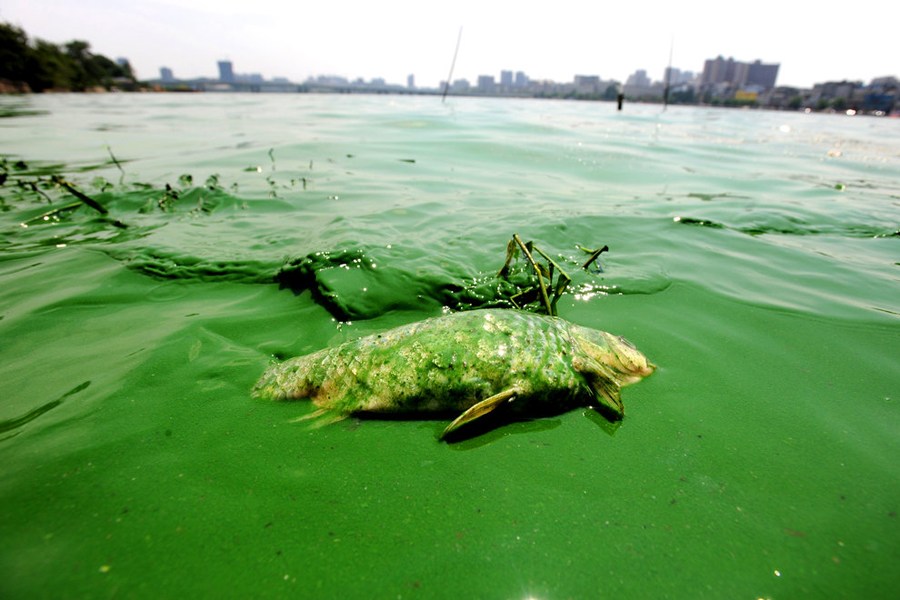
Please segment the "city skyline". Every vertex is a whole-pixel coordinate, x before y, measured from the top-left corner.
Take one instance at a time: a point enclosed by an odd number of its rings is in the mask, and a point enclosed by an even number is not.
[[[534,80],[570,81],[578,73],[624,82],[635,71],[642,70],[659,80],[673,52],[672,64],[684,70],[702,72],[704,61],[718,55],[781,64],[778,85],[807,87],[824,80],[863,80],[897,74],[896,61],[887,47],[893,36],[891,20],[878,17],[877,9],[867,13],[826,11],[815,12],[764,0],[740,12],[725,14],[712,1],[688,0],[678,6],[650,3],[635,7],[585,7],[569,0],[556,2],[552,14],[530,7],[498,7],[496,3],[462,0],[442,11],[407,0],[387,0],[379,5],[338,0],[300,8],[263,0],[249,4],[235,0],[141,0],[129,4],[102,0],[7,0],[0,10],[0,18],[24,29],[30,36],[57,43],[78,39],[86,40],[97,53],[128,58],[139,79],[156,79],[161,66],[170,67],[179,80],[215,76],[210,67],[220,60],[232,60],[241,72],[260,73],[267,81],[280,77],[299,82],[318,75],[337,75],[351,80],[383,78],[387,83],[404,85],[412,73],[418,87],[436,87],[447,78],[459,28],[463,28],[462,41],[453,79],[476,81],[479,75],[511,70],[525,72]]]
[[[457,79],[439,88],[423,88],[415,85],[415,77],[408,74],[406,85],[389,84],[382,78],[348,80],[342,77],[328,76],[309,77],[305,82],[291,82],[283,77],[268,81],[259,73],[235,73],[232,61],[218,61],[218,76],[187,80],[176,79],[168,67],[160,67],[160,78],[149,82],[157,90],[187,90],[221,92],[340,93],[387,93],[442,94],[513,97],[553,98],[618,101],[620,111],[623,100],[680,104],[707,104],[715,106],[738,106],[786,110],[845,112],[849,115],[864,114],[879,116],[894,114],[897,105],[898,79],[892,76],[876,78],[867,83],[847,80],[817,82],[811,89],[776,85],[780,64],[720,57],[705,60],[702,72],[698,73],[667,67],[662,81],[651,79],[642,68],[637,70],[623,82],[602,79],[596,75],[576,75],[570,82],[533,81],[522,71],[502,70],[498,81],[494,75],[480,75],[474,85],[466,79]]]

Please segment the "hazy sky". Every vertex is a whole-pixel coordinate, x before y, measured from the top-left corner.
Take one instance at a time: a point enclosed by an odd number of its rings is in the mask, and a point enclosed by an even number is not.
[[[390,83],[405,84],[407,74],[415,74],[417,85],[433,87],[447,77],[460,26],[464,33],[453,77],[474,80],[482,73],[498,77],[501,70],[524,71],[530,78],[569,82],[576,73],[623,81],[637,69],[645,69],[653,79],[661,79],[673,45],[673,67],[700,72],[705,59],[721,55],[739,60],[781,63],[777,84],[809,87],[816,82],[845,79],[868,81],[874,77],[900,74],[900,58],[896,43],[900,9],[895,1],[879,0],[849,4],[799,0],[758,0],[746,3],[699,0],[607,1],[567,0],[502,2],[489,0],[452,0],[440,2],[416,0],[0,0],[0,19],[21,27],[30,35],[56,43],[79,39],[88,41],[96,53],[129,59],[139,78],[158,78],[160,65],[171,67],[178,78],[217,76],[217,60],[233,60],[235,73],[260,73],[267,78],[282,76],[299,82],[311,75],[334,74],[352,79],[382,77]]]

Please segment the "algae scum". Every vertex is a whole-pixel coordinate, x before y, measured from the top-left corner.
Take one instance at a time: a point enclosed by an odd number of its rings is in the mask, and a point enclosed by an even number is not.
[[[505,261],[494,277],[480,274],[470,279],[418,281],[401,267],[375,269],[375,261],[362,250],[312,253],[300,259],[288,259],[270,278],[261,273],[265,267],[236,260],[229,263],[204,263],[190,257],[132,259],[127,251],[110,250],[110,246],[145,239],[166,222],[145,223],[144,215],[166,214],[200,219],[221,207],[235,209],[240,201],[220,187],[218,174],[209,176],[202,187],[194,187],[191,174],[178,177],[178,187],[123,183],[127,173],[110,150],[110,162],[122,174],[118,186],[98,176],[91,181],[96,199],[51,167],[31,168],[23,161],[0,161],[0,184],[10,186],[10,208],[33,212],[36,205],[50,208],[19,223],[23,229],[42,227],[48,231],[30,242],[43,245],[49,236],[58,248],[92,239],[87,230],[101,236],[115,229],[123,233],[113,239],[104,236],[104,252],[144,274],[163,279],[225,280],[246,283],[277,283],[299,294],[309,289],[311,297],[338,320],[373,318],[398,307],[397,301],[380,302],[378,294],[365,294],[366,304],[339,277],[352,269],[361,271],[351,282],[368,292],[386,272],[392,284],[405,279],[408,308],[432,300],[448,311],[496,307],[542,310],[552,318],[529,317],[502,310],[450,316],[378,335],[378,343],[359,341],[275,367],[256,386],[261,396],[272,398],[313,398],[316,405],[338,417],[357,413],[400,414],[463,412],[444,432],[441,437],[503,405],[513,405],[520,416],[554,414],[591,403],[620,419],[624,412],[618,389],[653,372],[646,359],[623,338],[572,326],[556,318],[558,302],[574,280],[560,265],[532,242],[525,243],[517,233],[508,241]],[[126,222],[111,215],[107,203],[123,211],[117,196],[133,194],[136,187],[145,201]],[[598,258],[610,248],[588,249],[574,245],[590,256],[580,267],[583,272],[603,273]],[[453,356],[452,364],[439,365],[443,355]],[[325,274],[337,268],[338,278]]]
[[[11,219],[20,219],[20,230],[6,239],[6,249],[20,251],[52,245],[59,248],[102,242],[96,248],[135,271],[154,278],[205,282],[226,281],[250,284],[275,284],[299,294],[306,292],[338,321],[373,318],[393,310],[421,308],[429,304],[452,311],[494,307],[521,308],[556,315],[556,304],[574,280],[551,257],[516,234],[506,244],[506,259],[499,271],[480,272],[460,262],[446,277],[420,277],[403,263],[406,250],[359,247],[311,252],[302,257],[251,261],[240,257],[216,259],[163,251],[150,247],[160,228],[187,230],[204,226],[203,219],[226,212],[225,220],[241,220],[241,213],[251,212],[248,202],[237,197],[238,184],[232,184],[229,192],[221,185],[218,173],[208,176],[202,186],[195,186],[192,174],[181,174],[175,184],[125,183],[126,175],[122,164],[109,149],[110,161],[82,169],[89,172],[113,165],[121,172],[118,185],[98,175],[90,179],[89,186],[73,183],[72,176],[63,174],[60,165],[29,166],[24,160],[0,162],[0,182],[5,192],[0,201]],[[620,289],[595,276],[604,272],[598,258],[609,246],[594,250],[573,243],[567,262],[578,265],[577,249],[587,256],[578,285],[589,290],[604,288],[606,292],[621,293]],[[279,186],[269,178],[269,199],[277,199]],[[498,239],[483,244],[489,249],[504,246]],[[297,183],[293,179],[284,188],[290,191]],[[400,282],[404,294],[393,293]],[[268,156],[275,166],[271,149]]]
[[[157,597],[161,596],[582,598],[587,597],[889,597],[897,588],[900,417],[898,413],[900,168],[900,120],[630,105],[620,113],[605,103],[360,96],[146,95],[4,97],[0,199],[0,489],[0,597]],[[318,408],[306,402],[269,402],[251,397],[251,389],[269,365],[372,340],[443,315],[477,315],[483,311],[564,322],[625,337],[658,366],[653,375],[623,391],[627,418],[609,421],[590,407],[517,416],[509,384],[483,390],[498,406],[450,445],[437,441],[455,414],[399,420],[346,418],[325,428],[292,422]],[[535,359],[547,346],[536,342],[518,354]],[[433,358],[453,366],[453,352]]]

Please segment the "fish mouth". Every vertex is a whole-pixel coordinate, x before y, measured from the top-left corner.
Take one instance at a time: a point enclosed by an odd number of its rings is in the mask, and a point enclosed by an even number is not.
[[[621,375],[620,382],[622,386],[635,383],[655,372],[656,366],[627,339],[621,336],[609,334],[609,347],[615,357],[616,369]]]
[[[622,371],[623,375],[621,379],[621,385],[623,386],[632,384],[638,382],[654,373],[657,366],[645,360],[643,365]]]

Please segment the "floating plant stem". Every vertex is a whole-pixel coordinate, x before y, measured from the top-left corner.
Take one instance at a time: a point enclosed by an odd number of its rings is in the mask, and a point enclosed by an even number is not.
[[[591,252],[590,258],[582,265],[581,269],[587,270],[590,265],[595,261],[596,261],[600,254],[604,252],[609,250],[608,246],[604,245],[603,247],[592,252],[586,249],[581,248],[587,252]]]
[[[38,181],[28,181],[18,180],[18,185],[22,188],[26,188],[35,193],[41,196],[46,200],[48,204],[52,204],[52,199],[44,192],[40,188],[38,185]]]
[[[546,286],[540,269],[526,245],[521,239],[518,234],[514,234],[513,238],[522,251],[536,273],[540,290],[541,298],[545,307],[550,315],[553,315],[553,308],[547,294]]]
[[[120,172],[119,184],[122,185],[125,176],[125,172],[120,162],[115,156],[112,151],[110,146],[107,146],[107,149],[110,156],[112,163],[117,167]]]
[[[105,217],[108,222],[114,226],[122,229],[127,228],[127,225],[117,219],[108,219],[108,210],[99,203],[76,188],[71,184],[58,176],[54,176],[53,181],[62,187],[72,195],[76,197],[80,202],[95,210]]]
[[[505,262],[503,266],[497,274],[498,277],[505,277],[508,275],[511,262],[514,259],[517,252],[517,245],[514,239],[510,239],[507,245],[507,249],[506,258]]]
[[[73,196],[86,205],[103,215],[108,215],[108,210],[95,200],[91,198],[60,177],[53,177],[54,182],[62,187]]]
[[[508,297],[508,301],[519,309],[533,302],[540,302],[548,314],[552,316],[558,316],[557,309],[558,300],[565,294],[572,280],[568,273],[550,256],[531,241],[525,243],[518,234],[514,234],[507,246],[506,260],[496,276],[507,280],[510,275],[512,261],[517,258],[520,249],[524,255],[537,279],[537,285],[523,286],[514,294]],[[603,252],[609,249],[605,246],[597,251],[577,246],[582,250],[593,256],[582,266],[586,269]],[[546,265],[538,260],[546,260]]]
[[[534,250],[542,256],[550,264],[549,277],[550,282],[553,287],[553,296],[551,303],[552,311],[548,314],[557,315],[556,305],[559,299],[565,292],[571,280],[570,276],[549,256],[534,245]],[[553,279],[554,269],[558,272],[556,285],[553,286]]]
[[[21,223],[21,226],[26,228],[35,223],[48,221],[66,212],[73,211],[82,206],[82,202],[75,202],[59,207],[27,220]]]

